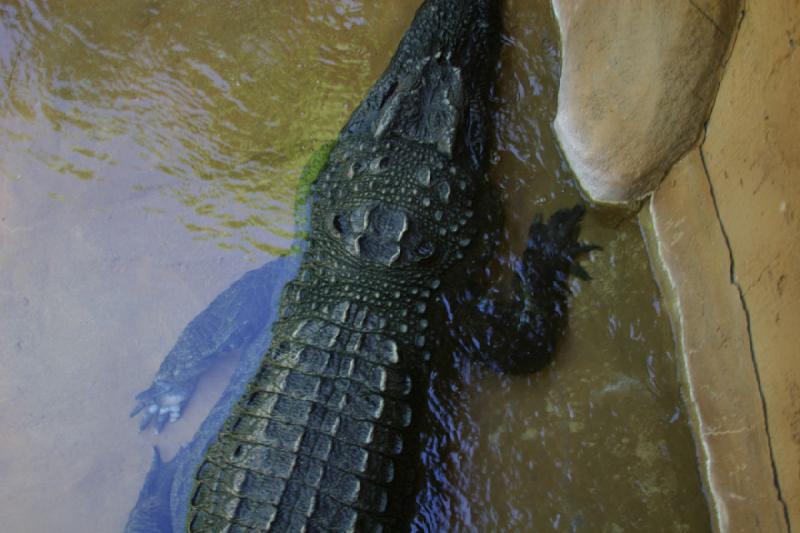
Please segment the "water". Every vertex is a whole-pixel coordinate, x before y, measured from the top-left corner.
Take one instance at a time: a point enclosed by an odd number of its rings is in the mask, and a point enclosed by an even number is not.
[[[136,422],[127,418],[135,393],[146,387],[183,326],[240,275],[290,247],[296,182],[307,155],[333,137],[388,62],[419,1],[382,2],[274,0],[270,2],[39,2],[0,2],[0,314],[0,479],[0,512],[9,531],[119,531],[140,488],[155,443],[169,456],[192,434],[233,368],[235,352],[205,382],[183,418],[160,436],[136,432]],[[582,238],[605,247],[585,264],[595,280],[573,283],[569,332],[552,367],[531,377],[505,378],[457,356],[437,371],[429,396],[433,428],[425,434],[427,471],[417,526],[479,531],[707,531],[709,522],[690,431],[680,395],[672,335],[653,282],[636,219],[612,210],[589,210]],[[497,141],[491,172],[508,207],[508,227],[501,254],[520,251],[531,216],[581,201],[549,127],[555,108],[559,58],[557,30],[547,1],[508,0],[501,77],[495,100]]]

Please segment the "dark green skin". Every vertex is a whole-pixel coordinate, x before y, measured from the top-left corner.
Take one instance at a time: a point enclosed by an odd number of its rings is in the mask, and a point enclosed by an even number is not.
[[[500,27],[497,0],[426,0],[390,64],[343,129],[312,189],[311,231],[297,276],[284,289],[269,342],[269,328],[241,302],[247,292],[268,290],[261,276],[251,273],[220,296],[185,332],[136,409],[146,409],[143,426],[154,420],[157,429],[178,416],[212,355],[233,347],[249,352],[270,342],[263,358],[241,374],[256,372],[245,388],[230,388],[190,446],[166,466],[156,459],[126,531],[175,531],[371,531],[408,529],[414,506],[418,405],[425,397],[428,362],[442,334],[442,302],[464,308],[462,328],[479,319],[487,336],[484,356],[503,371],[520,372],[535,370],[548,361],[564,320],[567,275],[584,274],[573,258],[589,248],[575,241],[582,208],[559,212],[547,223],[533,222],[526,252],[517,269],[518,290],[510,303],[460,290],[469,269],[487,255],[501,220],[485,174],[490,126],[487,101],[495,67]],[[273,265],[269,276],[289,275],[289,266]],[[492,308],[491,317],[476,309]]]

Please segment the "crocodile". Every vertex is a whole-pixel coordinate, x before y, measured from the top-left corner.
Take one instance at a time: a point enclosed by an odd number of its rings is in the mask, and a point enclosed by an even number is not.
[[[131,415],[143,412],[142,429],[152,423],[159,430],[179,417],[198,379],[218,353],[237,349],[242,355],[233,380],[194,438],[173,460],[163,463],[156,449],[151,469],[125,529],[129,532],[178,531],[407,531],[414,511],[418,463],[418,427],[431,359],[444,345],[443,326],[457,305],[462,330],[481,323],[480,335],[470,337],[487,363],[509,373],[532,372],[549,363],[564,325],[569,274],[588,278],[577,258],[594,247],[577,241],[583,207],[557,211],[546,223],[539,216],[530,226],[526,250],[513,266],[514,291],[511,299],[467,281],[483,271],[502,226],[502,206],[486,175],[491,124],[488,101],[496,67],[500,30],[499,0],[424,0],[386,70],[353,113],[336,140],[311,159],[310,230],[301,253],[272,261],[235,282],[186,328]]]

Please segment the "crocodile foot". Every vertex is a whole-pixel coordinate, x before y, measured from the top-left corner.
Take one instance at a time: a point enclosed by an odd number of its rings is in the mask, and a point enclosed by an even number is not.
[[[570,274],[587,281],[592,279],[578,261],[581,256],[595,250],[601,250],[600,246],[581,242],[577,239],[585,209],[581,204],[569,209],[562,209],[553,214],[547,222],[543,222],[541,216],[537,217],[531,225],[526,249],[521,262],[523,268],[520,274],[530,287],[537,289],[554,289],[558,292],[566,292],[568,278]]]
[[[185,382],[168,382],[156,381],[147,389],[139,393],[136,397],[137,403],[129,417],[133,417],[143,411],[143,415],[139,427],[140,432],[144,430],[152,423],[156,435],[162,430],[168,422],[174,422],[179,419],[195,388],[197,381]]]

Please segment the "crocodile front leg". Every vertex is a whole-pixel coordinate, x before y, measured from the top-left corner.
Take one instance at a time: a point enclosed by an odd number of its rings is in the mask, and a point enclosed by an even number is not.
[[[193,393],[199,377],[210,368],[216,359],[235,350],[244,351],[257,335],[269,326],[270,308],[277,305],[280,293],[286,280],[291,279],[299,263],[297,258],[280,258],[267,263],[262,267],[248,272],[213,300],[208,307],[193,319],[185,328],[161,365],[150,387],[138,394],[131,417],[143,412],[140,431],[152,423],[157,434],[168,423],[178,419]]]
[[[447,316],[456,345],[464,353],[468,353],[499,371],[515,374],[535,372],[550,362],[567,320],[568,279],[573,275],[585,280],[591,279],[578,261],[579,256],[600,248],[594,245],[578,242],[580,223],[584,213],[584,207],[579,205],[569,209],[558,210],[545,224],[539,216],[531,224],[525,250],[521,258],[514,260],[511,266],[512,273],[511,294],[508,298],[495,287],[485,292],[475,280],[482,272],[466,274],[474,279],[472,284],[450,290],[439,298],[443,313]]]
[[[241,397],[246,385],[257,371],[271,340],[271,329],[267,327],[240,348],[241,357],[230,383],[190,442],[180,448],[176,456],[167,463],[161,461],[157,449],[154,453],[154,459],[136,504],[131,511],[125,529],[125,533],[169,533],[181,531],[188,507],[189,494],[192,489],[193,475],[209,444],[215,437],[237,399]],[[247,274],[251,279],[240,279],[229,290],[228,298],[236,294],[246,300],[246,305],[258,309],[267,324],[272,324],[277,318],[280,295],[285,284],[295,277],[300,261],[299,256],[284,256],[268,262],[262,267]],[[239,290],[252,284],[262,287],[257,298],[250,298],[249,293]],[[219,312],[206,311],[195,320],[208,324],[203,315],[219,316]]]

